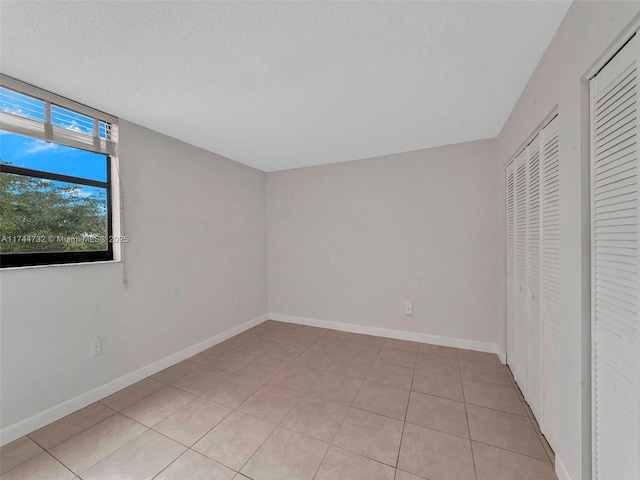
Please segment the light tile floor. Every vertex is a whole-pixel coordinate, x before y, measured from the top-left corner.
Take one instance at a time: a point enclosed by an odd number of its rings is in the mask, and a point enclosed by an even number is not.
[[[556,480],[552,463],[554,457],[506,367],[500,364],[497,355],[364,335],[268,321],[13,442],[1,448],[1,480],[36,479],[145,479],[274,480],[278,479],[355,480]]]

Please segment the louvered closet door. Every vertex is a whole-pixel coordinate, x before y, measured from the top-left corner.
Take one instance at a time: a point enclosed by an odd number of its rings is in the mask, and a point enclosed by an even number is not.
[[[542,343],[542,412],[538,418],[541,428],[552,448],[557,449],[558,427],[560,421],[559,412],[559,345],[560,325],[559,321],[560,295],[560,271],[559,264],[560,236],[559,195],[560,189],[558,117],[556,117],[541,131],[541,206],[541,223],[542,227],[541,246],[542,266],[541,273]]]
[[[603,69],[592,81],[592,142],[593,146],[592,187],[593,236],[592,243],[593,282],[592,301],[593,328],[594,438],[594,469],[597,480],[638,480],[640,476],[640,394],[638,378],[639,363],[638,280],[638,85],[637,70],[640,48],[640,40],[637,34]]]
[[[527,374],[526,383],[526,398],[534,414],[539,418],[541,409],[541,333],[540,310],[540,148],[539,135],[526,147],[527,177],[527,241],[526,245],[527,265],[526,289],[527,301],[526,332],[526,370]]]
[[[515,175],[514,170],[515,166],[515,162],[511,162],[506,169],[506,215],[507,237],[507,315],[507,363],[511,364],[515,356],[515,250]]]
[[[514,346],[514,358],[511,364],[514,376],[526,395],[527,343],[527,241],[527,174],[526,151],[522,151],[514,160],[516,189],[515,190],[515,285]]]

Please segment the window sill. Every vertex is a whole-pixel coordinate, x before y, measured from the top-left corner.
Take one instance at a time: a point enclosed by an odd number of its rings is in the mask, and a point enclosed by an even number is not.
[[[101,265],[118,264],[122,263],[122,260],[106,260],[104,261],[78,262],[72,263],[66,263],[52,264],[40,265],[20,266],[8,267],[4,267],[0,269],[0,273],[2,272],[23,270],[40,269],[63,267],[78,267],[92,265]]]

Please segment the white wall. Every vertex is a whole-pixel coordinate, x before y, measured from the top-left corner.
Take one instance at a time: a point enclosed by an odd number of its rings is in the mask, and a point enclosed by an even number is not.
[[[498,163],[504,164],[516,150],[538,127],[545,117],[557,107],[560,125],[561,229],[561,363],[561,389],[562,407],[559,445],[556,452],[556,468],[561,479],[591,479],[590,402],[590,288],[589,135],[589,108],[588,83],[584,77],[588,71],[640,11],[640,2],[595,2],[575,1],[572,6],[506,123],[498,139]],[[504,169],[500,185],[504,196]]]
[[[128,288],[123,285],[123,263],[96,264],[1,270],[1,427],[7,427],[265,313],[267,309],[266,202],[266,174],[128,122],[121,120],[119,152],[125,211],[125,232],[130,238],[125,251]],[[90,357],[90,340],[97,335],[103,338],[103,355]]]
[[[334,321],[493,343],[505,348],[505,323],[500,311],[501,239],[500,168],[495,159],[494,141],[479,141],[358,161],[268,173],[269,312],[328,321]],[[404,301],[414,301],[414,316],[404,316]]]

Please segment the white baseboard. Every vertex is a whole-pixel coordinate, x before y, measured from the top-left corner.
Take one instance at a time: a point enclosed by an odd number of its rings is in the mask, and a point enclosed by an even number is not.
[[[10,442],[91,404],[128,386],[190,357],[248,329],[267,320],[269,315],[264,314],[212,337],[120,377],[100,386],[61,403],[42,412],[3,428],[0,431],[0,447]]]
[[[558,480],[573,480],[571,476],[566,468],[563,463],[560,457],[556,454],[555,457],[555,471],[558,478]]]
[[[284,322],[326,328],[355,333],[372,335],[439,345],[479,351],[493,353],[497,354],[503,364],[506,362],[506,355],[497,344],[472,340],[447,337],[414,332],[361,325],[339,322],[321,320],[275,313],[268,313],[269,319]]]

